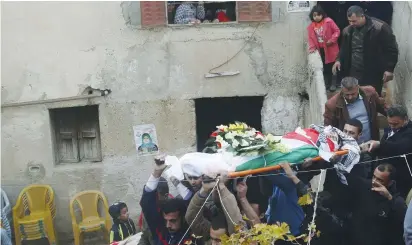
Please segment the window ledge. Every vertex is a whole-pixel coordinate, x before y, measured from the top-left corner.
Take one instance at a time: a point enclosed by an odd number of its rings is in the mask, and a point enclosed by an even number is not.
[[[79,162],[64,162],[55,164],[56,171],[57,170],[61,170],[63,171],[68,170],[83,169],[98,168],[102,166],[103,166],[103,161],[81,161]]]
[[[209,23],[191,24],[167,24],[168,27],[176,28],[177,27],[192,27],[209,26],[227,25],[231,25],[238,24],[240,23],[237,21],[232,21],[230,22],[221,22],[215,23],[211,22]]]

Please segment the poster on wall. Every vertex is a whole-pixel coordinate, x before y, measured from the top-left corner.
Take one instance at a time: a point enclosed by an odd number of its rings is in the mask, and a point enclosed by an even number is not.
[[[310,8],[309,1],[288,1],[287,4],[287,12],[291,13],[292,12],[309,12],[310,10]]]
[[[138,125],[133,127],[135,141],[136,145],[136,149],[138,153],[138,156],[157,154],[159,150],[158,146],[158,142],[156,133],[156,129],[154,124],[146,124],[144,125]]]

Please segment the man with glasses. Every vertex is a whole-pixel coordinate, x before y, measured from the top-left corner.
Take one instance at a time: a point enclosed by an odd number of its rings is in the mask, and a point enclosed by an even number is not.
[[[359,120],[362,124],[363,128],[362,135],[360,135],[358,142],[360,144],[372,140],[379,140],[379,127],[377,117],[378,112],[384,115],[386,115],[384,108],[384,102],[380,100],[376,90],[371,86],[359,86],[359,83],[357,79],[353,77],[344,77],[341,82],[342,88],[341,92],[335,95],[326,102],[324,115],[324,126],[330,125],[339,129],[343,130],[346,122],[351,118]]]

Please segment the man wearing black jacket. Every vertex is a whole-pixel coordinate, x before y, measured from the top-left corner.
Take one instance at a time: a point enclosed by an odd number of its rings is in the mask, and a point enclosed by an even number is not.
[[[158,184],[161,176],[166,167],[164,160],[164,158],[158,158],[154,160],[156,163],[155,168],[144,188],[142,197],[140,203],[142,211],[145,215],[146,221],[151,233],[155,245],[175,245],[192,244],[203,245],[202,241],[192,236],[192,232],[188,231],[188,225],[185,220],[185,216],[187,208],[188,202],[187,200],[174,198],[168,199],[160,205],[157,193]]]
[[[390,128],[386,129],[381,141],[370,141],[361,146],[362,152],[368,151],[382,158],[394,157],[394,158],[385,160],[385,161],[395,166],[399,173],[396,179],[397,186],[401,196],[405,198],[412,187],[412,178],[410,170],[412,167],[412,143],[412,123],[408,118],[406,107],[399,105],[394,105],[387,109],[387,118]],[[405,155],[407,163],[403,157],[395,157],[403,154],[409,154]],[[408,167],[407,162],[409,163],[409,167]]]
[[[372,85],[380,95],[382,91],[383,84],[393,79],[393,73],[398,60],[398,47],[396,39],[390,26],[386,23],[378,19],[365,15],[362,8],[356,5],[350,7],[347,12],[348,21],[350,25],[343,30],[342,35],[342,42],[340,48],[340,52],[332,69],[333,73],[340,71],[340,76],[345,77],[349,76],[357,78],[361,86]]]
[[[352,216],[349,221],[350,235],[350,245],[403,245],[403,222],[406,211],[406,207],[405,200],[396,192],[396,184],[393,180],[396,173],[395,168],[389,164],[380,164],[374,171],[372,181],[356,176],[349,174],[347,176],[348,185],[352,193]]]

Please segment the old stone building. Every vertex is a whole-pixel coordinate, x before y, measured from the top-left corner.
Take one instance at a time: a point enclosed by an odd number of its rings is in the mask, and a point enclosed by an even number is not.
[[[322,79],[319,55],[306,55],[306,27],[309,23],[308,12],[287,12],[288,2],[234,2],[236,20],[228,23],[189,25],[168,24],[167,2],[2,2],[2,125],[1,184],[13,203],[22,189],[30,183],[43,183],[51,185],[55,192],[57,204],[57,217],[56,228],[63,240],[72,236],[69,208],[70,199],[77,193],[84,190],[102,190],[110,203],[120,200],[127,202],[133,219],[140,213],[139,199],[144,185],[152,169],[153,156],[137,156],[133,125],[154,124],[157,130],[158,146],[162,152],[177,155],[197,150],[208,129],[216,120],[259,119],[254,126],[278,135],[310,123],[320,123],[323,104],[326,98]],[[398,92],[404,102],[411,104],[411,79],[412,65],[411,32],[406,31],[411,23],[411,3],[399,2],[394,4],[394,26],[401,48],[401,59],[396,78]],[[211,72],[239,71],[237,75],[204,78],[211,69],[223,64]],[[309,93],[309,101],[301,94],[305,92]]]

